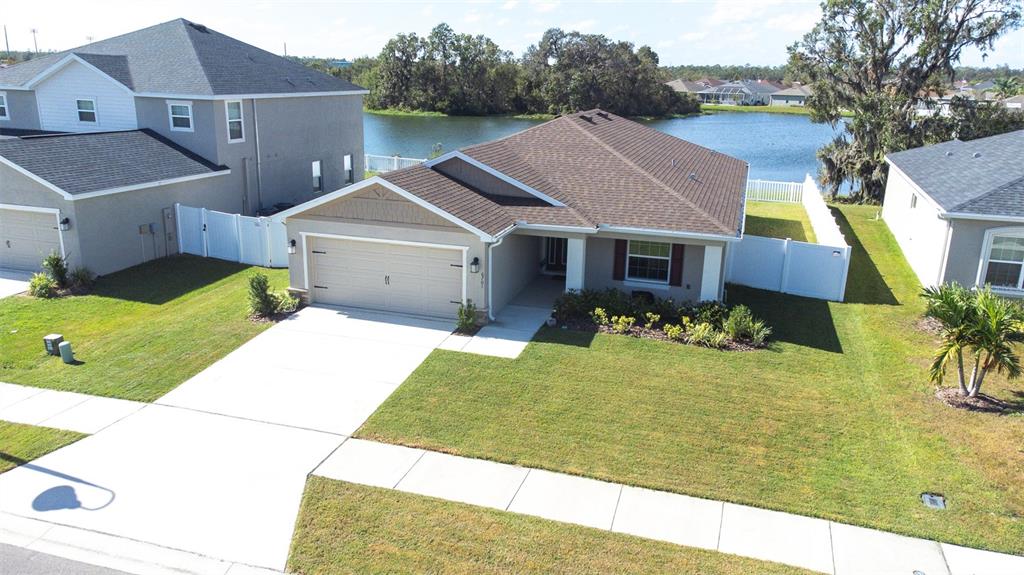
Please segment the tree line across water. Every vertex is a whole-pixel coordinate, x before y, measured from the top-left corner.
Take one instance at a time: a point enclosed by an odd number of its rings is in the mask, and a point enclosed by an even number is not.
[[[661,117],[699,112],[699,104],[691,97],[677,93],[665,85],[666,77],[660,68],[657,54],[647,46],[636,48],[632,43],[611,40],[602,35],[549,30],[519,58],[482,35],[457,34],[446,24],[439,24],[425,38],[414,34],[399,34],[388,42],[378,56],[359,58],[350,66],[338,68],[331,61],[311,59],[306,63],[370,89],[365,105],[373,109],[398,109],[439,112],[452,115],[529,114],[556,114],[599,107],[620,115]]]

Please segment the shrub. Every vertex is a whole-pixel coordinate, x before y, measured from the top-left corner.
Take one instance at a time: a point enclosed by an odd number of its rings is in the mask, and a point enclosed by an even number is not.
[[[48,275],[55,281],[58,288],[63,289],[68,287],[68,270],[65,258],[55,251],[53,251],[43,259],[42,266]]]
[[[763,320],[756,320],[753,324],[750,333],[748,337],[753,345],[759,347],[763,346],[772,332],[772,328],[767,325]]]
[[[597,307],[589,314],[594,324],[598,326],[608,325],[610,322],[607,314],[604,308]]]
[[[685,332],[682,326],[678,325],[670,324],[666,324],[662,327],[665,334],[670,340],[677,341],[682,341],[685,336]]]
[[[81,266],[75,268],[70,272],[68,280],[70,288],[81,291],[90,289],[93,285],[95,281],[95,276],[89,269]]]
[[[647,330],[653,329],[654,325],[661,321],[661,316],[662,315],[650,312],[645,312],[644,316],[647,320],[644,326]]]
[[[724,332],[717,330],[712,324],[705,322],[698,322],[688,334],[688,338],[689,342],[694,344],[712,348],[720,348],[724,346],[727,340],[727,336]]]
[[[29,287],[29,294],[38,298],[52,298],[58,296],[58,286],[56,281],[48,275],[41,273],[34,273],[30,280]]]
[[[730,338],[736,340],[749,337],[752,330],[754,319],[750,309],[744,305],[737,305],[730,310],[724,324],[724,330]]]
[[[725,305],[720,302],[714,301],[702,302],[696,309],[694,318],[697,323],[706,323],[717,329],[721,329],[728,310]]]
[[[629,333],[635,323],[635,317],[629,316],[613,316],[611,322],[612,329],[615,333],[622,334]]]
[[[458,309],[457,322],[457,330],[461,332],[470,332],[476,327],[477,319],[477,308],[471,300],[467,300],[465,304],[460,304]]]
[[[298,305],[298,299],[286,293],[275,293],[270,290],[269,279],[264,273],[257,271],[250,276],[248,294],[250,315],[267,318],[277,314],[294,312]]]

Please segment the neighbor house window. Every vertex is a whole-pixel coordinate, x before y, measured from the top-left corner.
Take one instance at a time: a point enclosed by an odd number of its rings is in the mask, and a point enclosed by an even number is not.
[[[323,191],[321,168],[321,160],[312,161],[312,173],[313,193],[319,193]]]
[[[993,235],[987,258],[983,283],[990,284],[996,288],[1024,289],[1024,250],[1024,228],[1010,232]]]
[[[0,120],[9,120],[10,118],[8,110],[8,106],[6,98],[6,93],[0,92]]]
[[[97,119],[96,104],[94,99],[77,99],[76,101],[78,120],[79,122],[90,123],[96,123]]]
[[[244,141],[243,113],[241,101],[228,101],[226,104],[227,132],[229,142],[240,142]]]
[[[352,159],[351,155],[346,154],[343,158],[343,164],[345,175],[345,183],[350,184],[354,182],[354,173]]]
[[[667,283],[669,279],[669,273],[671,250],[671,243],[644,241],[635,241],[631,240],[628,244],[626,275],[627,279],[663,283]]]
[[[170,127],[171,131],[182,131],[193,132],[193,121],[192,106],[191,102],[187,102],[169,101],[168,108]]]

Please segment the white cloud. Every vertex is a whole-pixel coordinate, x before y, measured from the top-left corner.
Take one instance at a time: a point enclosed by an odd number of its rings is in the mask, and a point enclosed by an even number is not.
[[[708,33],[705,31],[699,31],[695,32],[691,32],[685,33],[679,36],[679,40],[683,42],[693,42],[697,41],[702,40],[708,36]]]
[[[531,0],[530,4],[536,12],[545,13],[551,12],[558,8],[560,3],[556,0]]]
[[[467,23],[474,23],[479,22],[482,18],[482,16],[479,12],[474,11],[467,13],[463,16],[463,21]]]
[[[500,7],[504,10],[511,10],[517,7],[519,3],[518,0],[508,0]]]

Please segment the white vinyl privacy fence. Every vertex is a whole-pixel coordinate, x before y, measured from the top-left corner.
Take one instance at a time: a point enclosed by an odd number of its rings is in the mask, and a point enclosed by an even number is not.
[[[287,239],[284,223],[272,217],[250,217],[175,204],[180,252],[253,265],[282,268],[288,266]]]
[[[837,301],[843,301],[851,254],[851,250],[813,180],[808,175],[801,187],[798,199],[790,201],[801,202],[808,215],[818,243],[744,235],[741,241],[730,245],[727,263],[727,282],[808,297]]]
[[[400,169],[416,165],[425,161],[424,159],[408,158],[396,156],[384,156],[380,155],[366,154],[365,159],[364,170],[379,173],[383,173]]]

